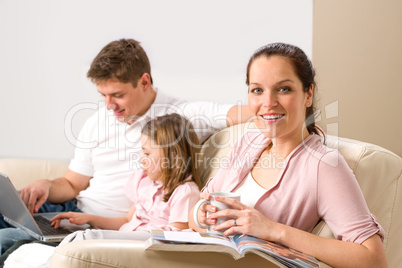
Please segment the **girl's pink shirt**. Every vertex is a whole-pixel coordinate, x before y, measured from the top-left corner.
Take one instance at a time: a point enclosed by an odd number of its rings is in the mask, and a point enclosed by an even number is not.
[[[143,170],[139,169],[134,172],[125,187],[125,192],[128,198],[135,203],[136,209],[131,221],[121,226],[120,230],[124,231],[147,230],[157,229],[162,230],[180,230],[167,224],[177,222],[188,222],[189,212],[195,205],[199,199],[200,192],[197,185],[191,180],[191,176],[187,178],[185,183],[178,186],[174,191],[167,202],[163,202],[163,191],[161,182],[155,182],[148,178]]]
[[[270,219],[305,231],[311,232],[320,219],[325,220],[337,239],[357,243],[361,243],[374,234],[379,234],[383,240],[384,231],[370,212],[368,208],[360,188],[354,175],[343,158],[337,150],[331,149],[323,145],[319,136],[312,134],[303,141],[291,154],[287,156],[276,184],[265,192],[253,207]],[[245,133],[225,160],[221,161],[221,167],[214,178],[210,178],[203,190],[204,192],[233,191],[245,178],[262,152],[271,141],[256,129]],[[267,163],[269,169],[269,164],[274,165],[278,163]]]

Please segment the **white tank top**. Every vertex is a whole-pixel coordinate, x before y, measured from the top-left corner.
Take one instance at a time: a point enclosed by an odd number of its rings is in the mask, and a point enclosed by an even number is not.
[[[267,190],[258,184],[254,179],[251,174],[251,172],[249,172],[247,176],[234,192],[236,193],[240,193],[241,197],[240,202],[250,207],[254,207],[256,203],[259,199]]]

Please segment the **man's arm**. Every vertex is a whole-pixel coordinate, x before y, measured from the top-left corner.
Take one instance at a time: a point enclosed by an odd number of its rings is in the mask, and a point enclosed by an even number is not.
[[[227,126],[230,126],[243,123],[249,122],[251,121],[253,116],[248,106],[249,105],[236,105],[229,109],[227,116]]]
[[[89,186],[89,182],[92,177],[85,176],[70,170],[68,170],[64,177],[53,180],[39,180],[20,190],[20,195],[22,199],[28,208],[31,213],[37,212],[46,200],[48,200],[53,203],[62,203],[73,199],[77,196],[80,191],[85,189]]]
[[[89,182],[92,177],[85,176],[75,172],[69,169],[63,178],[60,178],[52,182],[49,193],[48,200],[54,203],[62,203],[73,199],[77,196],[79,192],[85,189],[89,186]]]

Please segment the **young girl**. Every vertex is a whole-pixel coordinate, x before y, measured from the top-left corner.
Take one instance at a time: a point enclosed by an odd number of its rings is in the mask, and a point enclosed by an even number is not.
[[[142,130],[141,141],[143,154],[140,160],[142,168],[135,171],[126,185],[125,192],[133,204],[131,209],[125,217],[102,217],[90,214],[75,212],[62,213],[52,219],[52,225],[58,228],[62,219],[68,219],[72,223],[81,225],[86,223],[96,228],[109,230],[90,229],[83,231],[78,231],[66,237],[61,243],[63,244],[78,240],[101,239],[112,239],[145,240],[150,237],[149,231],[153,229],[166,230],[176,230],[189,229],[188,220],[189,210],[195,205],[199,198],[201,183],[196,168],[196,162],[195,157],[198,150],[199,141],[191,123],[176,113],[155,118],[146,124]],[[30,243],[21,246],[6,259],[6,267],[14,267],[28,261],[30,267],[47,267],[55,248],[51,246],[34,243]]]
[[[188,228],[188,213],[198,200],[201,183],[195,167],[196,163],[195,156],[197,151],[198,139],[190,122],[176,113],[158,117],[146,124],[142,131],[141,142],[143,154],[140,160],[142,168],[135,171],[126,186],[125,193],[133,203],[132,207],[125,217],[103,217],[90,214],[75,212],[62,213],[52,219],[52,225],[58,228],[62,219],[68,219],[72,223],[81,225],[86,223],[96,228],[102,229],[128,231],[159,229],[166,230],[180,230]]]

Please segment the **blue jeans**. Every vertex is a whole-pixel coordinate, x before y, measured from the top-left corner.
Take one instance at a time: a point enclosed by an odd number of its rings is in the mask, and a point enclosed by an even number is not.
[[[11,247],[17,242],[24,239],[30,240],[34,240],[36,239],[26,233],[26,232],[19,228],[3,228],[5,229],[0,229],[0,256],[4,253]]]
[[[35,240],[36,239],[26,233],[21,229],[13,227],[6,222],[4,220],[2,215],[0,215],[0,256],[17,241],[25,239]],[[40,213],[49,212],[66,212],[70,211],[77,212],[82,212],[76,205],[75,199],[74,201],[69,201],[64,203],[58,204],[54,204],[47,201],[41,207],[38,212]]]

